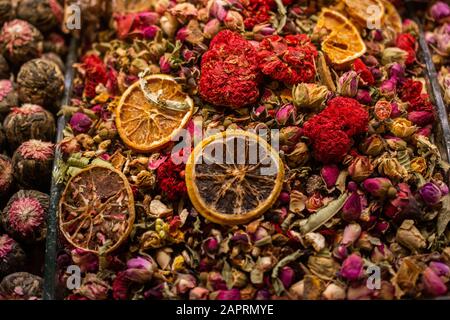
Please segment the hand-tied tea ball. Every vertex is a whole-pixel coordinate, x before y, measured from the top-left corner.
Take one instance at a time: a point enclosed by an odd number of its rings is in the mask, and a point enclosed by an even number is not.
[[[64,13],[62,7],[57,0],[19,0],[17,7],[17,17],[21,19],[29,22],[35,26],[40,30],[44,32],[48,31],[55,27],[62,22]]]
[[[13,173],[13,168],[12,163],[9,157],[0,154],[0,200],[8,196],[10,191],[11,191],[14,180]]]
[[[42,55],[41,58],[52,62],[56,64],[62,72],[63,72],[65,68],[64,63],[60,56],[57,54],[53,52],[49,52]]]
[[[12,19],[13,19],[14,15],[13,5],[11,0],[0,0],[0,27],[6,22]]]
[[[11,108],[17,106],[18,104],[18,94],[15,88],[15,86],[13,82],[9,80],[0,80],[0,119],[1,119],[9,113]]]
[[[4,56],[0,54],[0,78],[5,79],[6,79],[10,77],[10,69],[8,63],[4,57]]]
[[[13,239],[5,234],[0,236],[0,277],[7,275],[23,267],[25,263],[26,257],[25,253],[19,244]]]
[[[24,103],[32,103],[42,105],[46,107],[50,107],[56,105],[63,94],[64,88],[64,76],[57,64],[46,59],[38,58],[23,64],[19,72],[17,80],[19,87],[19,100]]]
[[[0,300],[31,300],[42,299],[43,293],[43,280],[41,277],[25,272],[17,272],[4,277],[0,284]]]
[[[25,243],[33,243],[44,240],[46,236],[46,222],[49,206],[49,197],[47,194],[33,190],[20,190],[12,196],[3,211],[2,216],[2,221],[3,227],[7,234],[16,239]]]
[[[4,121],[4,129],[8,144],[12,151],[13,151],[24,142],[31,139],[37,139],[45,141],[52,141],[54,137],[56,129],[55,124],[55,119],[51,113],[40,106],[32,104],[25,104],[19,108],[13,108]]]
[[[40,140],[30,140],[25,142],[15,150],[12,160],[14,176],[21,187],[38,189],[40,190],[44,190],[49,187],[52,167],[54,156],[54,144],[50,142],[44,142]]]
[[[37,57],[41,54],[43,45],[43,37],[40,31],[35,27],[26,21],[15,19],[4,24],[0,32],[0,48],[2,53],[8,61],[16,65],[19,65],[29,60]]]

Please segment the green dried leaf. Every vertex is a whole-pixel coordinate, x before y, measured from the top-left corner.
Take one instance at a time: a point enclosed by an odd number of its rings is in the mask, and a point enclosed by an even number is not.
[[[231,267],[227,261],[224,261],[224,265],[221,273],[224,280],[226,284],[228,289],[232,289],[233,285],[233,282],[232,271]]]

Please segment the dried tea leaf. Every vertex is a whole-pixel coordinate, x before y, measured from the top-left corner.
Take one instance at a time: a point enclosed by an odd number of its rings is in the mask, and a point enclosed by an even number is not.
[[[401,298],[405,294],[413,290],[416,286],[417,281],[423,269],[419,266],[413,258],[408,257],[403,259],[400,266],[398,271],[394,278],[394,284],[397,288],[397,293],[396,291],[397,298]]]
[[[340,267],[338,263],[329,255],[328,256],[324,255],[319,255],[315,256],[310,256],[307,263],[308,267],[313,274],[320,278],[324,280],[332,280],[336,275]]]
[[[426,241],[423,236],[420,232],[414,225],[414,220],[404,220],[402,224],[397,231],[396,238],[397,242],[406,247],[412,251],[415,252],[426,247]]]
[[[437,220],[437,236],[439,237],[444,233],[447,228],[447,226],[450,221],[450,196],[448,193],[442,200],[442,207],[439,212],[439,214]]]

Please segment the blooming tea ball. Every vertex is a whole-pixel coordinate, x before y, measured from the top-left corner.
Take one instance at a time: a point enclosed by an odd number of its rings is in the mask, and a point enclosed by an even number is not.
[[[24,142],[31,139],[37,139],[47,141],[53,140],[56,131],[55,120],[51,113],[40,106],[31,104],[25,104],[19,108],[13,108],[4,121],[4,130],[10,150],[13,151]]]
[[[11,191],[14,180],[13,173],[13,168],[12,163],[10,158],[4,155],[0,154],[0,200],[8,196],[9,192]]]
[[[31,300],[42,299],[43,293],[43,280],[41,277],[25,272],[17,272],[4,277],[0,284],[0,300]]]
[[[64,63],[60,56],[57,54],[53,52],[49,52],[42,55],[41,58],[52,62],[56,64],[63,73],[65,69]]]
[[[12,159],[14,176],[20,186],[27,188],[33,188],[41,190],[46,190],[50,185],[50,180],[54,155],[54,144],[50,142],[44,142],[40,140],[30,140],[25,142],[15,151]]]
[[[0,80],[0,120],[4,116],[9,113],[11,108],[17,106],[18,102],[18,94],[15,88],[15,86],[13,82],[9,80]]]
[[[0,27],[4,23],[14,18],[14,14],[13,5],[11,0],[0,0]]]
[[[19,98],[22,103],[32,103],[50,107],[54,106],[59,102],[64,90],[64,76],[57,64],[47,59],[38,58],[27,62],[21,68],[18,74],[17,81],[19,85]]]
[[[31,59],[38,57],[42,51],[43,43],[43,37],[40,31],[35,27],[26,21],[15,19],[4,24],[0,32],[0,48],[2,53],[8,61],[15,65],[19,65]]]
[[[3,211],[2,216],[2,222],[4,230],[13,238],[26,243],[33,243],[44,240],[46,236],[46,222],[49,206],[49,197],[47,194],[33,190],[20,190],[12,196]]]
[[[6,79],[10,77],[10,69],[8,63],[4,57],[4,56],[0,54],[0,78],[5,79]]]
[[[62,7],[57,0],[19,0],[16,11],[17,13],[17,17],[23,20],[27,21],[35,26],[43,32],[48,31],[57,26],[62,22],[64,13]]]
[[[0,277],[11,273],[20,269],[24,266],[26,258],[25,253],[19,244],[13,239],[6,234],[0,236]]]

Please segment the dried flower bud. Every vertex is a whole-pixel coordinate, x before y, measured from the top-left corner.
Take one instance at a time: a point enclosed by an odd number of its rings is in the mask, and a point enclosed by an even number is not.
[[[13,82],[9,80],[0,80],[0,117],[8,113],[12,107],[16,107],[18,103],[18,95]]]
[[[429,182],[425,184],[419,189],[419,193],[423,200],[426,204],[431,206],[435,205],[440,202],[440,201],[442,197],[442,193],[439,187],[433,183]]]
[[[278,125],[283,126],[281,125],[291,124],[295,122],[296,116],[296,108],[291,104],[286,104],[278,109],[275,116],[275,119]]]
[[[352,254],[344,260],[340,272],[341,276],[350,281],[354,281],[359,279],[362,276],[363,272],[363,267],[364,263],[362,259],[359,255],[355,254]]]
[[[20,245],[12,238],[5,234],[6,235],[0,235],[0,277],[11,273],[23,267],[25,263],[26,258],[25,253],[22,249]]]
[[[399,163],[398,159],[390,156],[383,156],[375,160],[375,162],[378,167],[378,172],[382,175],[395,180],[404,179],[408,177],[408,171]]]
[[[26,21],[15,19],[4,24],[0,32],[0,49],[5,58],[13,64],[15,65],[19,65],[31,59],[38,57],[42,50],[43,42],[43,37],[40,31],[35,27]]]
[[[446,294],[448,290],[447,287],[440,277],[429,267],[427,267],[423,273],[422,279],[425,289],[430,295],[435,296],[441,296]]]
[[[407,148],[407,144],[406,141],[396,137],[386,137],[386,141],[389,147],[393,150],[397,151],[401,150],[405,150]]]
[[[70,125],[76,134],[81,133],[86,133],[90,128],[92,124],[92,120],[84,113],[80,112],[75,112],[77,113],[73,114],[70,120]]]
[[[356,223],[350,223],[352,224],[347,225],[344,230],[343,235],[341,242],[342,245],[346,246],[350,246],[358,239],[361,234],[362,229],[360,225]]]
[[[354,97],[356,96],[358,89],[359,77],[356,71],[348,71],[341,76],[338,81],[337,91],[341,96]]]
[[[26,272],[16,272],[4,277],[0,284],[0,300],[33,300],[42,299],[43,293],[43,279],[39,277]]]
[[[292,87],[292,93],[293,101],[294,105],[298,108],[306,108],[313,109],[319,111],[330,94],[327,87],[325,86],[309,83],[301,83]]]
[[[47,141],[53,140],[56,131],[54,118],[52,114],[38,105],[26,104],[19,108],[13,108],[12,112],[5,118],[4,125],[5,133],[11,150],[14,150],[24,142],[31,139],[37,139]]]
[[[94,273],[98,271],[99,265],[99,259],[97,255],[91,252],[82,250],[83,249],[76,248],[70,251],[73,262],[80,267],[81,272],[90,272]]]
[[[23,20],[27,21],[38,28],[43,32],[48,31],[55,27],[62,22],[64,14],[62,7],[57,0],[20,0],[17,5],[17,17]]]
[[[438,1],[433,5],[431,6],[429,11],[430,15],[434,20],[438,22],[448,17],[450,17],[450,6],[446,3],[442,1]]]
[[[330,283],[321,295],[327,300],[344,300],[346,296],[346,293],[344,288],[333,283]]]
[[[213,2],[210,9],[210,14],[219,20],[219,21],[223,21],[227,15],[227,10],[225,9],[226,3],[220,0],[217,0]]]
[[[189,293],[189,300],[207,300],[209,295],[209,290],[205,288],[200,287],[196,287],[192,289],[191,289]]]
[[[423,127],[433,122],[434,120],[434,115],[432,112],[424,111],[412,111],[408,113],[407,119],[413,123],[413,124],[418,126]]]
[[[244,23],[242,15],[238,12],[233,10],[229,10],[226,15],[226,16],[223,21],[227,29],[239,31],[244,30]]]
[[[206,38],[210,39],[212,38],[219,32],[220,28],[220,21],[217,19],[213,19],[207,22],[204,27],[203,32]]]
[[[422,157],[416,157],[412,159],[410,164],[411,168],[412,171],[424,175],[427,169],[427,165],[426,160]]]
[[[397,231],[396,240],[402,245],[406,247],[412,251],[415,252],[426,247],[427,242],[426,241],[418,229],[414,225],[414,220],[404,220],[402,224]]]
[[[286,155],[288,165],[292,168],[295,168],[304,165],[309,159],[309,151],[307,146],[305,142],[300,142],[296,144],[294,149],[291,153]]]
[[[49,206],[49,196],[40,192],[32,190],[21,190],[12,196],[7,205],[3,210],[2,219],[3,226],[7,233],[16,239],[29,243],[43,240],[46,235],[46,218]]]
[[[366,138],[362,144],[360,145],[361,151],[365,154],[369,156],[376,156],[380,154],[384,149],[384,146],[382,138],[378,135],[371,135],[370,137]]]
[[[371,95],[369,91],[364,89],[358,89],[355,99],[360,103],[366,105],[371,105],[372,103],[372,99]]]
[[[311,232],[309,233],[308,233],[304,236],[305,240],[306,243],[311,245],[317,253],[318,252],[319,252],[325,248],[326,244],[326,240],[324,236],[319,233],[315,233]]]
[[[391,65],[389,69],[389,74],[391,79],[394,78],[398,81],[399,80],[403,80],[405,76],[405,67],[403,64],[399,63],[396,62]]]
[[[161,28],[166,35],[170,38],[173,38],[178,27],[178,23],[176,18],[171,14],[169,12],[165,12],[163,16],[160,18],[160,22]]]
[[[33,103],[50,107],[54,107],[58,102],[62,95],[64,90],[64,76],[58,65],[51,61],[44,59],[34,59],[22,65],[17,77],[17,81],[19,85],[19,98],[22,103]]]
[[[96,274],[88,273],[83,279],[83,281],[79,289],[74,290],[74,293],[80,295],[89,299],[90,300],[106,300],[108,296],[108,292],[110,288],[107,282],[99,278]]]
[[[397,79],[395,78],[391,78],[389,79],[384,81],[380,86],[380,94],[386,97],[387,98],[392,98],[396,95]]]
[[[372,173],[374,168],[369,158],[365,156],[358,156],[353,159],[353,160],[348,168],[348,170],[349,174],[354,181],[359,182],[360,182],[364,180],[369,177]]]
[[[376,177],[378,178],[370,178],[366,179],[363,183],[363,187],[373,196],[377,198],[386,198],[384,197],[394,198],[397,193],[396,189],[393,186],[391,182],[388,178],[380,177]]]
[[[215,300],[240,300],[241,298],[240,290],[238,289],[233,289],[229,290],[221,290],[214,292],[210,294],[210,299]]]
[[[141,283],[145,283],[151,280],[154,272],[156,269],[156,264],[153,259],[149,256],[144,256],[139,257],[128,260],[127,265],[127,270],[125,271],[126,277],[130,280],[134,282]]]
[[[175,282],[176,290],[178,294],[184,294],[196,287],[197,284],[194,276],[190,274],[178,274],[177,278]]]
[[[30,140],[25,142],[15,151],[12,159],[14,171],[14,176],[20,185],[27,188],[34,188],[44,190],[49,187],[50,183],[49,178],[51,174],[54,156],[54,144],[49,142],[45,142],[38,140]]]
[[[362,208],[361,197],[355,190],[346,201],[342,209],[342,216],[344,220],[349,221],[353,221],[359,219],[360,216],[362,212]]]
[[[383,261],[389,261],[389,262],[393,261],[394,257],[394,256],[388,247],[383,244],[382,244],[378,246],[375,246],[372,252],[371,257],[371,261],[375,263],[379,263]]]
[[[11,160],[6,156],[0,154],[0,199],[2,199],[7,196],[8,196],[11,189],[12,188],[14,179],[13,174],[13,168]]]
[[[338,166],[334,164],[329,164],[331,165],[324,165],[321,170],[321,176],[326,185],[327,189],[330,189],[334,187],[339,176],[340,172]]]
[[[279,137],[280,145],[283,147],[287,147],[288,150],[292,149],[292,148],[299,140],[302,134],[302,129],[296,126],[288,126],[286,127],[282,127],[280,130]]]
[[[404,64],[407,58],[408,54],[407,52],[399,48],[395,47],[390,47],[383,50],[382,57],[381,61],[382,65],[386,65],[397,62],[403,64]]]
[[[430,261],[429,267],[439,276],[449,276],[450,274],[450,266],[442,262],[432,261],[431,263]]]

